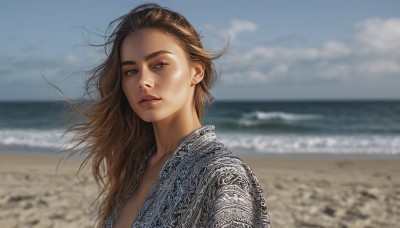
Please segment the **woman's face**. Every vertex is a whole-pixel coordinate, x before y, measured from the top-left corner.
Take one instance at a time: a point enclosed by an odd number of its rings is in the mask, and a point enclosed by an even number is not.
[[[120,48],[122,87],[124,92],[133,111],[143,120],[147,122],[155,122],[170,117],[178,116],[192,111],[192,102],[194,91],[194,86],[202,79],[203,71],[202,65],[189,63],[184,51],[173,37],[158,29],[146,28],[130,33],[123,41]]]

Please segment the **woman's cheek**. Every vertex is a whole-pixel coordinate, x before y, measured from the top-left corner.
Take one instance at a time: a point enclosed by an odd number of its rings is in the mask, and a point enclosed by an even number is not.
[[[133,81],[134,80],[123,79],[122,83],[122,87],[124,94],[128,101],[131,105],[135,103],[134,101],[135,97],[135,93],[132,80]]]

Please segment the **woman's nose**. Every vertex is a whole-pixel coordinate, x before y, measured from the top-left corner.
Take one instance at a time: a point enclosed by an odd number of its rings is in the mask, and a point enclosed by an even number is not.
[[[151,73],[148,70],[144,69],[139,73],[139,83],[138,81],[139,88],[143,89],[144,88],[149,88],[153,86],[153,81],[151,77]]]

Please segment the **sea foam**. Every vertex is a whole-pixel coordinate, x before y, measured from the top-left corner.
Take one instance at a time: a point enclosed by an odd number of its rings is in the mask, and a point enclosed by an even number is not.
[[[280,135],[232,134],[226,133],[228,134],[220,134],[218,139],[228,147],[236,151],[252,151],[261,154],[360,154],[395,155],[400,154],[400,136],[390,135],[306,135]]]
[[[315,154],[380,154],[378,155],[390,154],[395,155],[400,154],[400,135],[325,135],[279,134],[274,134],[266,135],[262,134],[228,133],[217,133],[218,139],[226,145],[227,147],[236,151],[251,151],[260,154],[298,154],[302,153]],[[69,133],[62,137],[65,130],[59,129],[55,130],[0,130],[0,147],[10,147],[15,146],[30,149],[36,149],[59,150],[72,148],[73,145],[66,143],[72,138],[73,134]]]

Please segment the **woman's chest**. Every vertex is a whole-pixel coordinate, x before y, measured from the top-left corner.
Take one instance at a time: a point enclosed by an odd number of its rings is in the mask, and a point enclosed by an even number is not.
[[[157,181],[159,177],[156,168],[152,169],[147,169],[143,174],[134,190],[123,205],[120,210],[119,215],[116,220],[114,227],[131,227],[132,223],[136,218],[144,204],[152,188]]]

